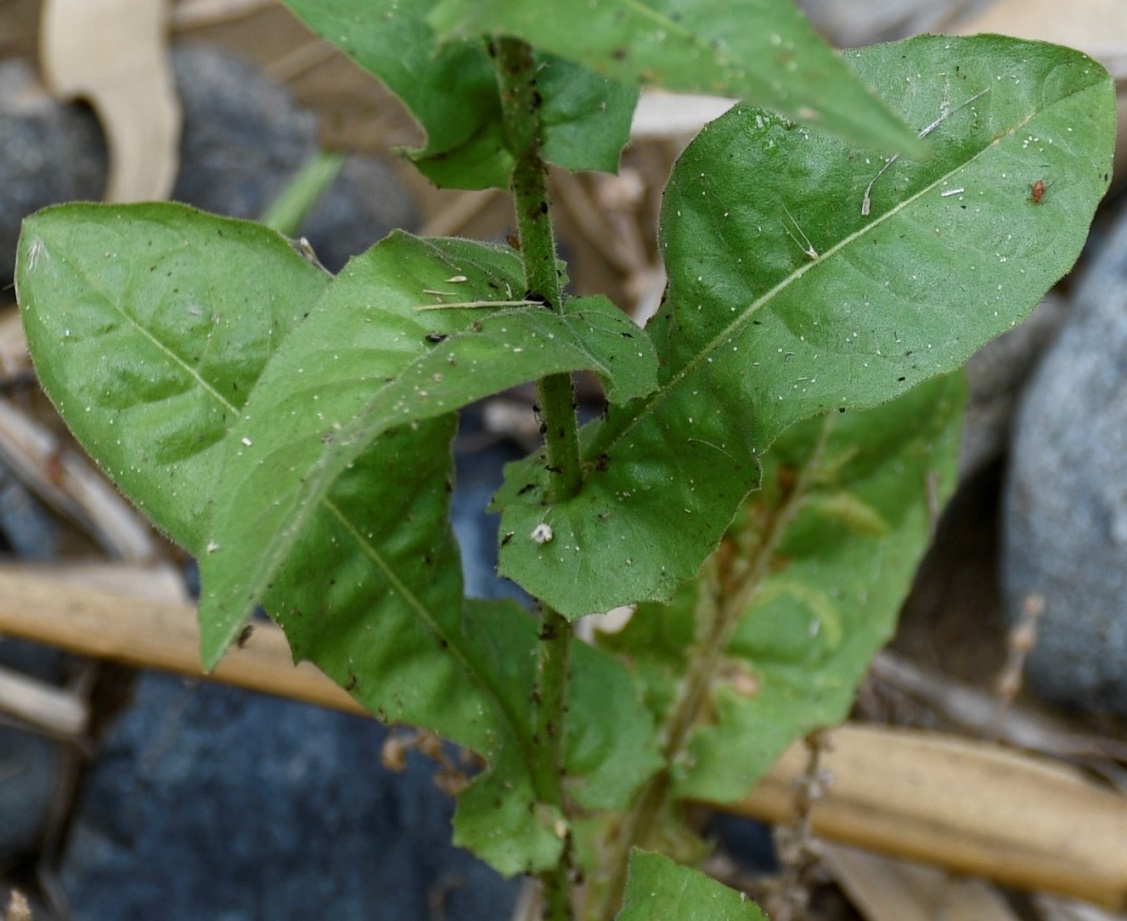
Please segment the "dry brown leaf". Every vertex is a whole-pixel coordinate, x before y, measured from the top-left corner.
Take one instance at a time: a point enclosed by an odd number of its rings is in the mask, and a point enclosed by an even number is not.
[[[812,832],[825,839],[925,862],[1028,889],[1055,892],[1119,910],[1127,906],[1127,798],[1089,782],[1079,772],[1044,759],[1029,757],[994,745],[933,733],[874,726],[848,725],[833,731],[822,763],[831,778],[827,789],[811,807]],[[777,824],[793,822],[797,808],[797,788],[808,762],[804,746],[797,744],[789,748],[770,773],[741,803],[722,808]]]
[[[176,92],[167,43],[167,0],[45,0],[41,18],[40,63],[45,82],[58,99],[86,98],[97,112],[107,139],[110,163],[105,200],[115,202],[163,199],[171,193],[177,172],[181,112]]]
[[[944,871],[839,845],[823,845],[822,860],[829,873],[849,896],[853,904],[868,921],[1006,921],[1019,921],[1000,894],[992,887],[980,880],[952,876]]]

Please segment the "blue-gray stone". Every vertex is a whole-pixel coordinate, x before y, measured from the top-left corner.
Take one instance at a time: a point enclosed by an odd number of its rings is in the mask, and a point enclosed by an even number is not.
[[[71,200],[89,200],[101,197],[104,184],[106,156],[103,139],[93,115],[80,106],[59,106],[40,85],[29,62],[17,59],[0,61],[0,286],[9,286],[12,280],[17,239],[23,217],[50,204]]]
[[[1015,420],[1004,500],[1001,581],[1010,619],[1017,620],[1029,598],[1044,599],[1039,638],[1027,662],[1026,675],[1031,688],[1051,701],[1089,711],[1127,714],[1127,222],[1121,220],[1083,276],[1058,336],[1043,356],[1026,389]]]
[[[175,48],[172,57],[184,118],[180,149],[180,169],[171,198],[208,211],[243,218],[258,218],[318,149],[317,121],[314,114],[297,106],[289,92],[243,57],[207,46],[186,44]],[[60,105],[45,92],[28,61],[0,61],[0,286],[10,284],[21,219],[42,207],[65,201],[101,199],[108,165],[105,143],[94,115],[82,105]],[[350,256],[364,251],[394,228],[415,226],[418,220],[413,200],[385,163],[376,157],[350,154],[340,175],[309,214],[301,230],[328,269],[338,271]]]
[[[62,866],[62,879],[77,921],[198,921],[203,918],[242,921],[331,918],[335,921],[389,921],[433,917],[437,900],[447,921],[486,921],[510,915],[519,883],[505,880],[450,842],[453,802],[433,786],[434,764],[413,755],[404,774],[392,774],[381,766],[380,752],[387,731],[373,721],[229,688],[146,672],[137,681],[135,704],[126,712],[99,753],[80,800]]]

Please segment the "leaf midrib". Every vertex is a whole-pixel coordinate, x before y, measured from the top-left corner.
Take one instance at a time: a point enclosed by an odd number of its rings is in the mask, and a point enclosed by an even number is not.
[[[200,388],[233,415],[237,415],[240,409],[227,400],[192,366],[152,333],[133,316],[117,303],[115,299],[98,281],[97,276],[90,274],[82,264],[76,265],[69,260],[64,260],[76,274],[101,298],[112,313],[117,315],[130,328],[171,360],[171,364],[184,372],[199,384]],[[131,288],[135,277],[135,269],[130,264],[129,275],[123,288],[123,292]],[[127,296],[123,293],[120,300],[125,301]]]
[[[849,234],[831,247],[815,261],[805,263],[752,302],[708,342],[705,347],[689,360],[663,385],[656,390],[624,427],[617,432],[609,442],[601,442],[596,438],[590,453],[610,452],[639,425],[660,407],[694,371],[720,350],[721,346],[742,332],[761,308],[810,272],[851,244],[895,217],[925,195],[941,185],[942,181],[972,164],[1046,110],[1038,110],[989,141],[972,157],[938,175],[936,179],[856,231]]]

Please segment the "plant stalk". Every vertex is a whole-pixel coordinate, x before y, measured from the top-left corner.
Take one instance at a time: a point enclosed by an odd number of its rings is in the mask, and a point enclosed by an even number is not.
[[[506,146],[514,158],[511,187],[528,290],[524,297],[558,313],[563,309],[547,189],[547,165],[542,156],[541,96],[537,88],[536,65],[530,45],[505,37],[492,46],[499,83]],[[570,669],[572,626],[559,612],[545,606],[539,636],[536,686],[534,691],[533,740],[538,756],[532,768],[538,799],[564,816],[562,856],[554,867],[540,874],[544,919],[567,921],[573,917],[571,898],[573,859],[564,790],[564,724]],[[549,478],[549,502],[565,501],[578,493],[582,481],[572,380],[568,373],[544,376],[538,383],[538,398],[544,431]]]
[[[625,889],[630,850],[644,846],[669,805],[672,792],[671,766],[682,753],[709,700],[711,686],[732,636],[769,569],[776,550],[798,512],[814,480],[833,421],[828,416],[818,441],[797,479],[787,487],[763,528],[748,557],[740,561],[727,539],[708,562],[708,571],[701,578],[700,596],[695,613],[698,635],[687,656],[688,668],[679,693],[665,718],[661,756],[666,767],[651,778],[639,792],[615,842],[610,860],[611,874],[597,918],[608,921],[617,914]]]
[[[547,165],[541,155],[542,140],[539,113],[542,102],[536,83],[536,65],[529,45],[513,39],[499,39],[496,45],[496,59],[500,82],[506,143],[515,160],[512,173],[511,185],[528,290],[524,296],[560,314],[563,307],[547,188]],[[566,500],[579,492],[581,478],[573,387],[569,374],[553,374],[538,381],[540,413],[544,426],[552,502]]]

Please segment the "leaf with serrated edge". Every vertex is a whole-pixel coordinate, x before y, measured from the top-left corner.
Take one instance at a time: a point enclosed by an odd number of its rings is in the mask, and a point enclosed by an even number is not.
[[[1096,205],[1107,186],[1115,132],[1113,86],[1105,71],[1083,54],[1054,46],[989,36],[967,39],[924,37],[855,53],[854,65],[912,124],[928,127],[935,152],[925,164],[897,160],[882,172],[884,159],[757,110],[737,109],[708,126],[680,159],[665,195],[661,244],[670,278],[667,302],[649,326],[661,359],[661,387],[651,395],[585,428],[582,438],[589,474],[578,497],[550,508],[554,542],[539,548],[512,542],[500,549],[501,572],[571,617],[641,600],[666,600],[713,549],[743,497],[758,483],[758,457],[791,423],[832,408],[873,406],[962,363],[982,343],[1019,322],[1078,256]],[[521,533],[543,519],[543,459],[511,466],[495,504],[503,508],[502,531]],[[1030,185],[1042,177],[1055,183],[1038,203],[1031,200]],[[867,189],[871,214],[861,214]]]
[[[635,850],[630,855],[629,872],[623,906],[615,921],[753,921],[767,921],[766,915],[742,893],[729,888],[697,870],[680,865],[661,854]]]
[[[72,204],[45,209],[24,220],[17,261],[17,291],[31,353],[42,386],[80,442],[123,492],[173,540],[195,553],[201,552],[208,504],[222,458],[222,441],[267,361],[320,296],[332,277],[301,256],[284,238],[256,224],[205,214],[175,203],[127,205]]]
[[[513,156],[506,150],[496,76],[484,42],[477,35],[466,41],[441,42],[425,19],[435,0],[402,3],[397,0],[285,0],[286,4],[316,33],[334,43],[359,65],[378,77],[402,100],[427,134],[426,146],[411,153],[417,168],[438,185],[456,188],[506,188]],[[563,58],[542,54],[537,56],[544,158],[567,169],[615,171],[627,139],[637,96],[637,88],[594,73]]]
[[[539,0],[440,0],[429,19],[441,35],[465,37],[487,34],[509,34],[626,83],[643,83],[672,90],[733,96],[821,126],[844,137],[885,150],[919,154],[923,148],[917,138],[822,39],[791,0],[727,0],[721,3],[686,3],[682,0],[554,0],[548,5]],[[582,40],[577,40],[577,25],[582,23]]]
[[[815,418],[789,428],[764,458],[764,487],[747,502],[728,535],[736,543],[747,539],[756,550],[767,526],[787,503],[797,509],[772,551],[763,580],[737,623],[710,684],[709,712],[674,767],[676,795],[721,803],[739,799],[769,770],[787,744],[817,728],[844,720],[869,661],[893,631],[899,609],[928,541],[932,503],[942,502],[954,485],[963,387],[960,374],[929,380],[899,399],[870,410]],[[631,661],[644,695],[661,719],[692,657],[696,586],[690,582],[669,606],[643,605],[620,635],[605,637],[603,644]],[[836,510],[844,496],[854,513],[843,517]]]

